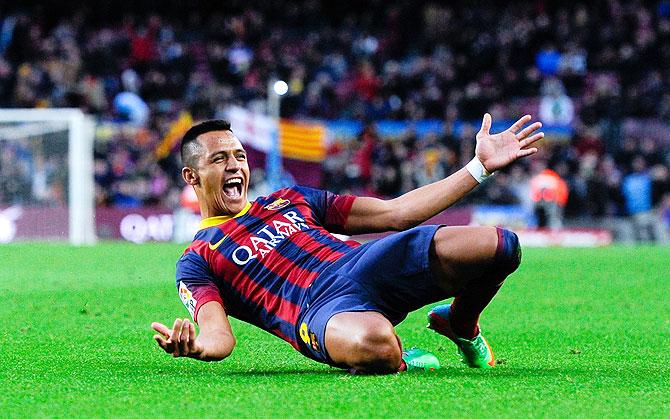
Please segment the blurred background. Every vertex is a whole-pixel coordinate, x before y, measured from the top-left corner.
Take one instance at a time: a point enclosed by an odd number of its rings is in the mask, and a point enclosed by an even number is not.
[[[72,159],[91,163],[96,237],[135,241],[190,241],[199,217],[181,177],[178,144],[185,130],[199,120],[225,117],[250,153],[252,172],[251,198],[269,193],[278,186],[298,183],[334,191],[390,198],[447,176],[465,165],[474,155],[474,139],[484,112],[493,114],[494,130],[501,130],[527,112],[544,123],[546,136],[539,154],[496,174],[461,202],[433,220],[449,224],[505,225],[518,231],[525,245],[597,246],[617,242],[670,243],[670,1],[618,1],[560,2],[540,1],[455,3],[412,1],[227,1],[215,6],[210,2],[146,1],[67,2],[14,1],[0,3],[0,108],[79,108],[92,120],[93,153],[75,153],[68,136],[75,127],[46,121],[3,120],[0,124],[0,242],[37,239],[67,239],[72,217]]]

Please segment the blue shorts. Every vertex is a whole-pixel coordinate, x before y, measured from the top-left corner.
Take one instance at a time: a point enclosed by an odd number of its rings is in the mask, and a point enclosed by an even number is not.
[[[439,225],[417,227],[367,243],[351,251],[327,268],[314,282],[309,289],[309,302],[301,314],[298,323],[299,327],[298,334],[301,352],[311,358],[327,364],[334,365],[325,348],[325,333],[327,324],[331,317],[342,312],[373,311],[382,313],[394,326],[404,320],[408,313],[429,304],[446,299],[450,296],[435,283],[429,264],[429,253],[432,240]]]

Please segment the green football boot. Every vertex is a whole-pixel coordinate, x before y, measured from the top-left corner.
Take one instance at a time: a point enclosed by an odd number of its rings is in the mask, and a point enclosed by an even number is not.
[[[406,370],[409,371],[417,370],[434,371],[440,368],[440,362],[434,354],[424,350],[416,348],[411,348],[411,349],[403,351],[402,358],[406,365]]]
[[[473,368],[492,368],[495,364],[495,358],[492,349],[488,343],[480,333],[472,339],[467,339],[456,336],[452,330],[449,319],[450,304],[438,306],[431,310],[428,315],[429,323],[427,327],[447,337],[457,345],[462,362]]]

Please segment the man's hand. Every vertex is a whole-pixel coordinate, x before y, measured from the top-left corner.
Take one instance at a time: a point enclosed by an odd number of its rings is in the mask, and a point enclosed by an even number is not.
[[[176,319],[172,329],[160,323],[156,322],[152,323],[152,328],[159,333],[153,336],[160,347],[166,352],[170,354],[174,357],[184,357],[199,358],[203,351],[202,345],[197,342],[195,326],[187,319]]]
[[[521,130],[522,127],[531,120],[531,115],[525,115],[517,121],[508,129],[498,134],[490,134],[490,130],[492,121],[490,113],[485,113],[481,128],[476,137],[476,143],[475,154],[489,173],[505,167],[516,160],[533,154],[537,152],[537,148],[529,147],[534,143],[544,137],[544,132],[534,133],[543,125],[538,121]]]

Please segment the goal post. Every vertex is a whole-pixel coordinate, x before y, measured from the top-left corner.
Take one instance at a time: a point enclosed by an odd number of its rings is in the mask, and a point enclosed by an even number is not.
[[[93,164],[94,160],[93,151],[93,145],[95,130],[94,120],[76,108],[51,108],[49,109],[0,109],[0,124],[3,128],[0,139],[7,138],[11,140],[13,133],[17,136],[24,135],[32,135],[29,128],[24,134],[17,124],[43,123],[32,129],[39,134],[45,134],[52,130],[67,130],[67,171],[68,237],[71,244],[78,245],[90,245],[96,243],[94,198],[95,190]]]

